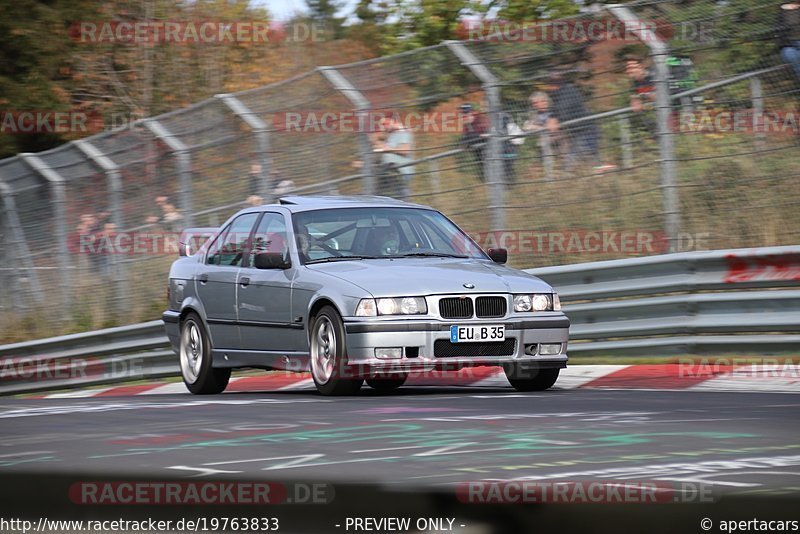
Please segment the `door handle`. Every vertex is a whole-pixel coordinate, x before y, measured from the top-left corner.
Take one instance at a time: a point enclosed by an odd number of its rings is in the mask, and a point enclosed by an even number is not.
[[[209,277],[207,273],[204,273],[199,276],[199,280],[201,284],[204,284],[208,282]]]
[[[250,278],[246,276],[244,276],[240,278],[240,283],[242,286],[246,286],[249,285],[250,282]]]

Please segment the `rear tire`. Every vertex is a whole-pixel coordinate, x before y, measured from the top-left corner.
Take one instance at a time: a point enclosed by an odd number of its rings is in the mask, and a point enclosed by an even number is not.
[[[366,381],[367,385],[379,392],[387,392],[395,390],[404,385],[408,377],[408,374],[392,374],[390,375],[379,375],[367,378]]]
[[[559,368],[552,368],[538,369],[534,367],[527,367],[516,364],[504,365],[504,370],[507,378],[511,385],[518,391],[526,392],[547,390],[555,384],[558,378],[560,370]]]
[[[363,384],[363,377],[356,378],[347,376],[346,345],[344,326],[340,315],[332,306],[324,306],[314,318],[311,328],[309,344],[312,377],[319,393],[328,396],[353,395],[357,393]]]
[[[180,364],[184,383],[190,392],[197,395],[210,394],[218,394],[225,390],[230,378],[231,368],[216,368],[212,367],[211,343],[201,319],[196,313],[192,312],[185,317],[181,324],[181,332],[179,352]]]

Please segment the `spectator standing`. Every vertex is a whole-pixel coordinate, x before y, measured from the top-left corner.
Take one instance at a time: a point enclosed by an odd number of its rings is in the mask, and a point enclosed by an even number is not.
[[[262,168],[261,164],[255,163],[250,166],[248,182],[248,193],[251,195],[258,195],[264,190],[263,185]]]
[[[776,30],[779,42],[780,54],[784,62],[791,66],[796,77],[800,80],[800,2],[789,2],[781,5],[778,14],[776,22]]]
[[[81,217],[81,224],[83,234],[91,237],[89,240],[91,247],[88,252],[89,256],[89,263],[93,272],[97,274],[106,275],[107,271],[108,259],[107,255],[112,252],[108,238],[111,234],[108,220],[109,212],[102,212],[96,215],[92,214],[85,218]]]
[[[481,181],[485,181],[485,154],[487,142],[486,137],[488,136],[490,129],[489,119],[485,113],[478,113],[472,104],[468,103],[464,103],[459,107],[459,111],[462,128],[460,143],[463,148],[469,151],[477,168],[478,176]]]
[[[516,183],[515,165],[519,147],[524,141],[524,137],[509,137],[519,135],[525,132],[516,124],[510,114],[503,112],[501,114],[501,122],[502,134],[504,138],[502,145],[501,157],[503,162],[504,180],[506,184],[511,185]]]
[[[393,113],[386,117],[380,122],[385,133],[385,138],[375,138],[374,145],[374,152],[381,155],[381,168],[379,172],[379,190],[386,195],[407,199],[410,195],[410,184],[414,171],[413,165],[407,165],[413,161],[413,133],[405,127],[397,114]]]
[[[460,141],[461,146],[470,152],[478,169],[478,175],[481,181],[485,181],[485,171],[486,151],[488,147],[488,138],[492,130],[491,125],[491,117],[486,113],[478,113],[472,103],[464,103],[459,108],[462,131]],[[506,136],[501,146],[501,157],[503,162],[504,178],[507,183],[513,183],[515,179],[515,162],[518,151],[518,145],[524,143],[524,138],[513,139]],[[503,112],[500,116],[501,120],[501,136],[519,135],[523,131],[518,127],[509,114]]]
[[[654,117],[648,112],[652,110],[656,99],[656,88],[652,74],[637,57],[629,56],[625,61],[625,72],[632,84],[629,104],[634,113],[632,120],[633,126],[638,129],[646,131],[648,135],[655,135],[657,131],[657,125]]]
[[[183,216],[172,203],[165,203],[162,208],[163,212],[162,217],[162,222],[166,228],[168,230],[172,232],[180,232],[183,221]]]
[[[285,179],[277,182],[273,194],[278,197],[284,195],[291,193],[295,188],[296,190],[296,185],[294,181],[289,179]]]
[[[637,57],[628,57],[625,61],[625,69],[626,75],[632,80],[632,92],[630,98],[630,106],[634,112],[639,113],[652,106],[656,99],[656,88],[651,73]]]
[[[559,133],[559,125],[552,112],[552,102],[548,94],[543,91],[536,91],[530,95],[529,100],[531,108],[527,119],[522,126],[525,131],[539,131],[548,130],[551,134],[556,135]]]
[[[154,199],[162,212],[161,217],[153,216],[149,216],[144,220],[148,224],[159,224],[165,231],[180,232],[184,217],[174,205],[168,202],[168,197],[164,196],[159,196]]]
[[[557,126],[559,131],[562,132],[568,148],[567,153],[567,163],[570,168],[577,161],[582,160],[591,164],[596,172],[602,172],[615,167],[612,165],[605,165],[601,163],[599,153],[599,135],[596,123],[592,120],[573,125],[561,126],[564,122],[580,119],[589,115],[583,94],[575,85],[565,79],[562,72],[557,71],[550,74],[547,90],[552,102],[553,127]]]
[[[536,91],[529,96],[530,109],[527,120],[523,124],[523,130],[530,132],[544,132],[548,134],[536,136],[545,168],[545,176],[549,179],[552,168],[553,154],[563,152],[561,147],[563,139],[559,128],[559,124],[552,111],[552,102],[548,94],[543,91]]]
[[[245,202],[247,206],[256,207],[260,206],[265,203],[264,202],[264,198],[258,195],[250,195],[245,201]]]
[[[95,261],[93,257],[94,243],[93,244],[94,235],[99,229],[97,217],[91,213],[80,214],[79,223],[76,227],[76,234],[75,247],[78,252],[79,262],[79,269],[83,270],[89,267],[95,268]],[[87,242],[90,243],[90,247],[83,244]]]
[[[111,255],[121,252],[114,246],[117,231],[116,224],[109,222],[105,222],[102,227],[96,235],[98,242],[103,243],[102,251],[97,257],[97,266],[102,276],[109,277],[112,273],[113,259]]]

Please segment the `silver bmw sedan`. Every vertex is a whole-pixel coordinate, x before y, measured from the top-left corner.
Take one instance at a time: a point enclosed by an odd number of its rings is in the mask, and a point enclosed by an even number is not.
[[[282,198],[278,203],[240,210],[218,229],[187,229],[181,239],[181,257],[172,264],[169,277],[169,305],[163,316],[167,334],[179,359],[185,386],[194,394],[222,393],[234,368],[309,371],[321,395],[355,394],[364,383],[383,392],[402,386],[410,372],[434,372],[480,366],[502,366],[512,386],[521,391],[547,390],[556,382],[560,369],[566,366],[569,322],[552,287],[534,276],[504,265],[508,253],[503,249],[484,250],[443,214],[431,208],[382,197],[295,197]],[[207,231],[211,237],[193,251],[187,237]]]

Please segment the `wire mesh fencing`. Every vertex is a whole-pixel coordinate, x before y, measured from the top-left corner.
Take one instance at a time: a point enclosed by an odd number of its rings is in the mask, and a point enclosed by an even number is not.
[[[0,270],[1,320],[5,341],[151,319],[163,309],[168,267],[177,255],[177,232],[187,226],[218,226],[241,207],[272,201],[284,194],[382,194],[432,206],[443,211],[485,247],[507,247],[512,266],[529,267],[647,255],[676,251],[798,243],[800,79],[784,59],[778,2],[648,1],[601,9],[564,20],[480,28],[467,38],[392,56],[318,69],[268,86],[209,99],[188,108],[149,118],[38,154],[24,154],[0,162],[1,250],[8,260]]]

